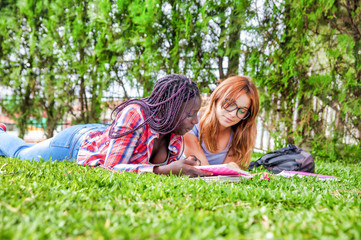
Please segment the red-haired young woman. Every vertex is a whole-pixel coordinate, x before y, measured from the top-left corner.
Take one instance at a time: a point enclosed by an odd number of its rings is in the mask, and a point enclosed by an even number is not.
[[[201,115],[199,124],[196,124],[193,129],[184,136],[185,140],[185,156],[195,155],[201,161],[202,165],[229,163],[234,162],[241,168],[246,169],[249,165],[256,136],[256,120],[259,110],[259,99],[257,90],[254,84],[249,77],[243,76],[233,76],[223,80],[211,95],[210,101],[206,107],[200,111]]]

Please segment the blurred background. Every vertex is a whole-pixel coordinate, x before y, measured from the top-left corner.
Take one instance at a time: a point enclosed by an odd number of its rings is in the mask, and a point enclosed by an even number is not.
[[[74,124],[100,122],[107,124],[112,120],[111,109],[128,98],[149,96],[156,79],[170,73],[186,74],[198,84],[205,104],[217,81],[233,74],[251,76],[258,87],[261,99],[261,110],[258,121],[258,134],[255,150],[265,152],[293,143],[329,160],[359,162],[361,158],[361,0],[292,0],[278,1],[258,0],[181,1],[145,0],[89,0],[85,1],[69,0],[38,1],[34,0],[7,0],[0,3],[0,122],[7,124],[9,133],[22,137],[29,142],[41,141]]]

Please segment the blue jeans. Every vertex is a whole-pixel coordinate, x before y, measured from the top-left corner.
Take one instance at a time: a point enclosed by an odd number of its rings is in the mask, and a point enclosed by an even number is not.
[[[68,128],[62,131],[54,137],[38,143],[27,143],[23,140],[15,136],[10,135],[0,129],[0,156],[12,157],[16,157],[22,160],[35,160],[37,161],[42,159],[46,161],[51,160],[56,160],[61,161],[65,159],[72,161],[76,160],[79,149],[89,131],[98,130],[105,130],[107,126],[100,124],[85,124],[81,125],[76,125]]]

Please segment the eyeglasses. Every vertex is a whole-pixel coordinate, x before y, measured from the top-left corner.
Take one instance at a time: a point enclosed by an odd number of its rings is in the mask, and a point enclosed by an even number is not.
[[[237,110],[236,115],[238,118],[243,120],[247,119],[250,115],[250,113],[248,109],[244,107],[238,107],[238,105],[233,101],[226,98],[222,106],[225,110],[229,112],[234,112],[232,111]]]

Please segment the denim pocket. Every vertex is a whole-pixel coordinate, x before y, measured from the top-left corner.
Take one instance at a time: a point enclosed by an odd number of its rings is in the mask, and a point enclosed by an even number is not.
[[[50,146],[53,147],[60,147],[69,148],[73,139],[74,135],[76,134],[82,129],[86,127],[86,125],[76,125],[71,127],[70,127],[62,131],[54,137],[51,141]]]

